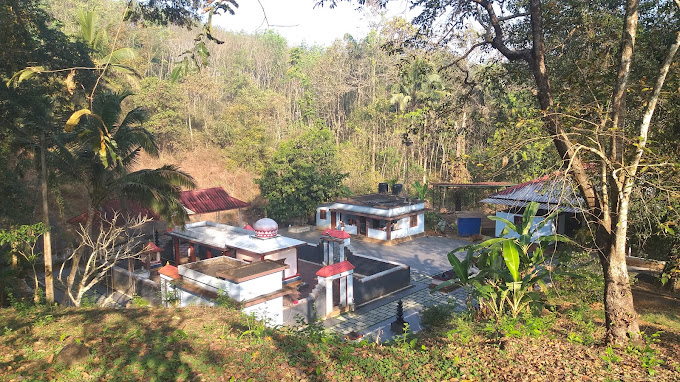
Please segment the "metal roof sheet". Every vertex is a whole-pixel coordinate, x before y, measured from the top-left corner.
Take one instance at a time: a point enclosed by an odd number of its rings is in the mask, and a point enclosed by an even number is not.
[[[524,207],[531,202],[538,202],[541,209],[551,210],[560,209],[569,212],[581,212],[584,208],[584,200],[572,185],[569,179],[564,177],[560,177],[558,173],[554,173],[525,182],[490,195],[480,202],[486,203],[497,204],[518,207]]]
[[[222,187],[214,187],[212,188],[184,191],[180,194],[180,200],[189,213],[193,213],[198,214],[222,211],[246,207],[250,204],[230,196]]]
[[[471,188],[489,188],[508,187],[516,185],[516,183],[504,182],[484,182],[462,183],[451,183],[444,182],[440,183],[433,183],[432,186],[435,187],[448,187]]]

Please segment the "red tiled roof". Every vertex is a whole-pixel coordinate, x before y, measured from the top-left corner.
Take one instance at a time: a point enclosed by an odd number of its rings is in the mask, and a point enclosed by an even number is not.
[[[352,270],[355,268],[349,261],[345,260],[345,261],[338,263],[322,267],[316,274],[318,276],[324,277],[326,278],[335,275],[340,274],[347,271]]]
[[[161,252],[164,250],[153,243],[154,242],[150,241],[144,246],[144,251],[142,252],[146,253]]]
[[[347,232],[342,230],[332,229],[328,229],[323,232],[323,235],[326,235],[335,238],[342,239],[346,239],[350,238],[350,234]]]
[[[197,214],[198,214],[229,210],[238,208],[247,207],[249,204],[240,200],[230,196],[222,187],[215,187],[213,188],[185,191],[181,193],[180,200],[185,207]]]
[[[159,269],[158,273],[169,277],[175,280],[180,278],[177,267],[173,266],[168,263],[166,265]]]
[[[127,201],[123,206],[120,200],[114,199],[116,200],[110,200],[100,207],[96,213],[95,220],[105,219],[110,221],[113,217],[115,212],[125,211],[126,214],[131,217],[136,217],[140,215],[154,220],[160,220],[159,215],[149,208],[142,206],[141,203],[134,201]],[[66,220],[70,224],[85,224],[87,220],[87,211],[81,214]]]

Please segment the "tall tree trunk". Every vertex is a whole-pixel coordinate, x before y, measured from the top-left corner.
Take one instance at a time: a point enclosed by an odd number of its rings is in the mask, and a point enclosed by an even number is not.
[[[545,63],[545,52],[541,8],[541,0],[530,0],[530,7],[533,41],[533,47],[529,64],[532,70],[537,88],[537,97],[541,109],[544,113],[543,121],[562,159],[571,167],[573,176],[585,198],[591,214],[599,222],[598,235],[606,235],[607,246],[598,248],[604,252],[600,256],[605,281],[604,302],[608,341],[612,343],[626,343],[631,335],[637,338],[639,331],[630,285],[625,256],[625,242],[627,230],[627,202],[625,206],[625,215],[616,217],[618,223],[614,232],[608,222],[613,222],[607,208],[603,208],[601,198],[596,192],[586,172],[585,167],[577,155],[571,142],[553,114],[548,114],[553,105],[553,101]],[[631,0],[627,5],[637,5],[637,0]],[[620,204],[619,213],[623,212],[624,208]],[[627,26],[633,25],[627,22]]]
[[[47,229],[43,236],[43,249],[45,273],[45,292],[46,302],[51,305],[54,301],[53,271],[52,268],[53,263],[52,258],[52,250],[49,218],[47,176],[46,153],[46,141],[45,132],[42,130],[40,138],[41,183],[43,223]]]

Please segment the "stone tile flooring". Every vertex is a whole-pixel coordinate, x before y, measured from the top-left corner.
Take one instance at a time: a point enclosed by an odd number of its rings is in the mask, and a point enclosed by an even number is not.
[[[328,327],[333,330],[341,334],[347,334],[353,331],[357,332],[361,332],[375,325],[396,317],[396,313],[398,298],[386,299],[384,304],[376,307],[373,303],[354,312],[349,312],[334,318]],[[439,292],[431,293],[428,287],[433,277],[412,270],[411,273],[412,284],[411,293],[401,297],[404,311],[415,310],[420,311],[425,307],[448,302],[454,302],[462,306],[465,303],[466,293],[464,289],[460,288],[448,294]]]

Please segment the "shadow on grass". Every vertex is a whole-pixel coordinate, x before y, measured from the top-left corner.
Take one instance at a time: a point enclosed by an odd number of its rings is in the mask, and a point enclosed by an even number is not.
[[[8,314],[7,310],[2,315],[9,319],[4,324],[7,329],[0,338],[11,358],[0,363],[0,379],[7,377],[21,377],[33,379],[104,379],[116,381],[141,380],[194,380],[203,372],[216,376],[222,373],[223,358],[220,354],[210,353],[206,348],[196,348],[193,333],[186,327],[184,322],[197,318],[188,311],[169,309],[153,309],[143,308],[122,310],[61,308],[50,310],[50,321],[36,327],[34,319],[40,313]],[[47,362],[63,347],[68,338],[87,345],[90,350],[90,357],[82,363],[69,368]],[[41,344],[43,349],[33,350]]]

